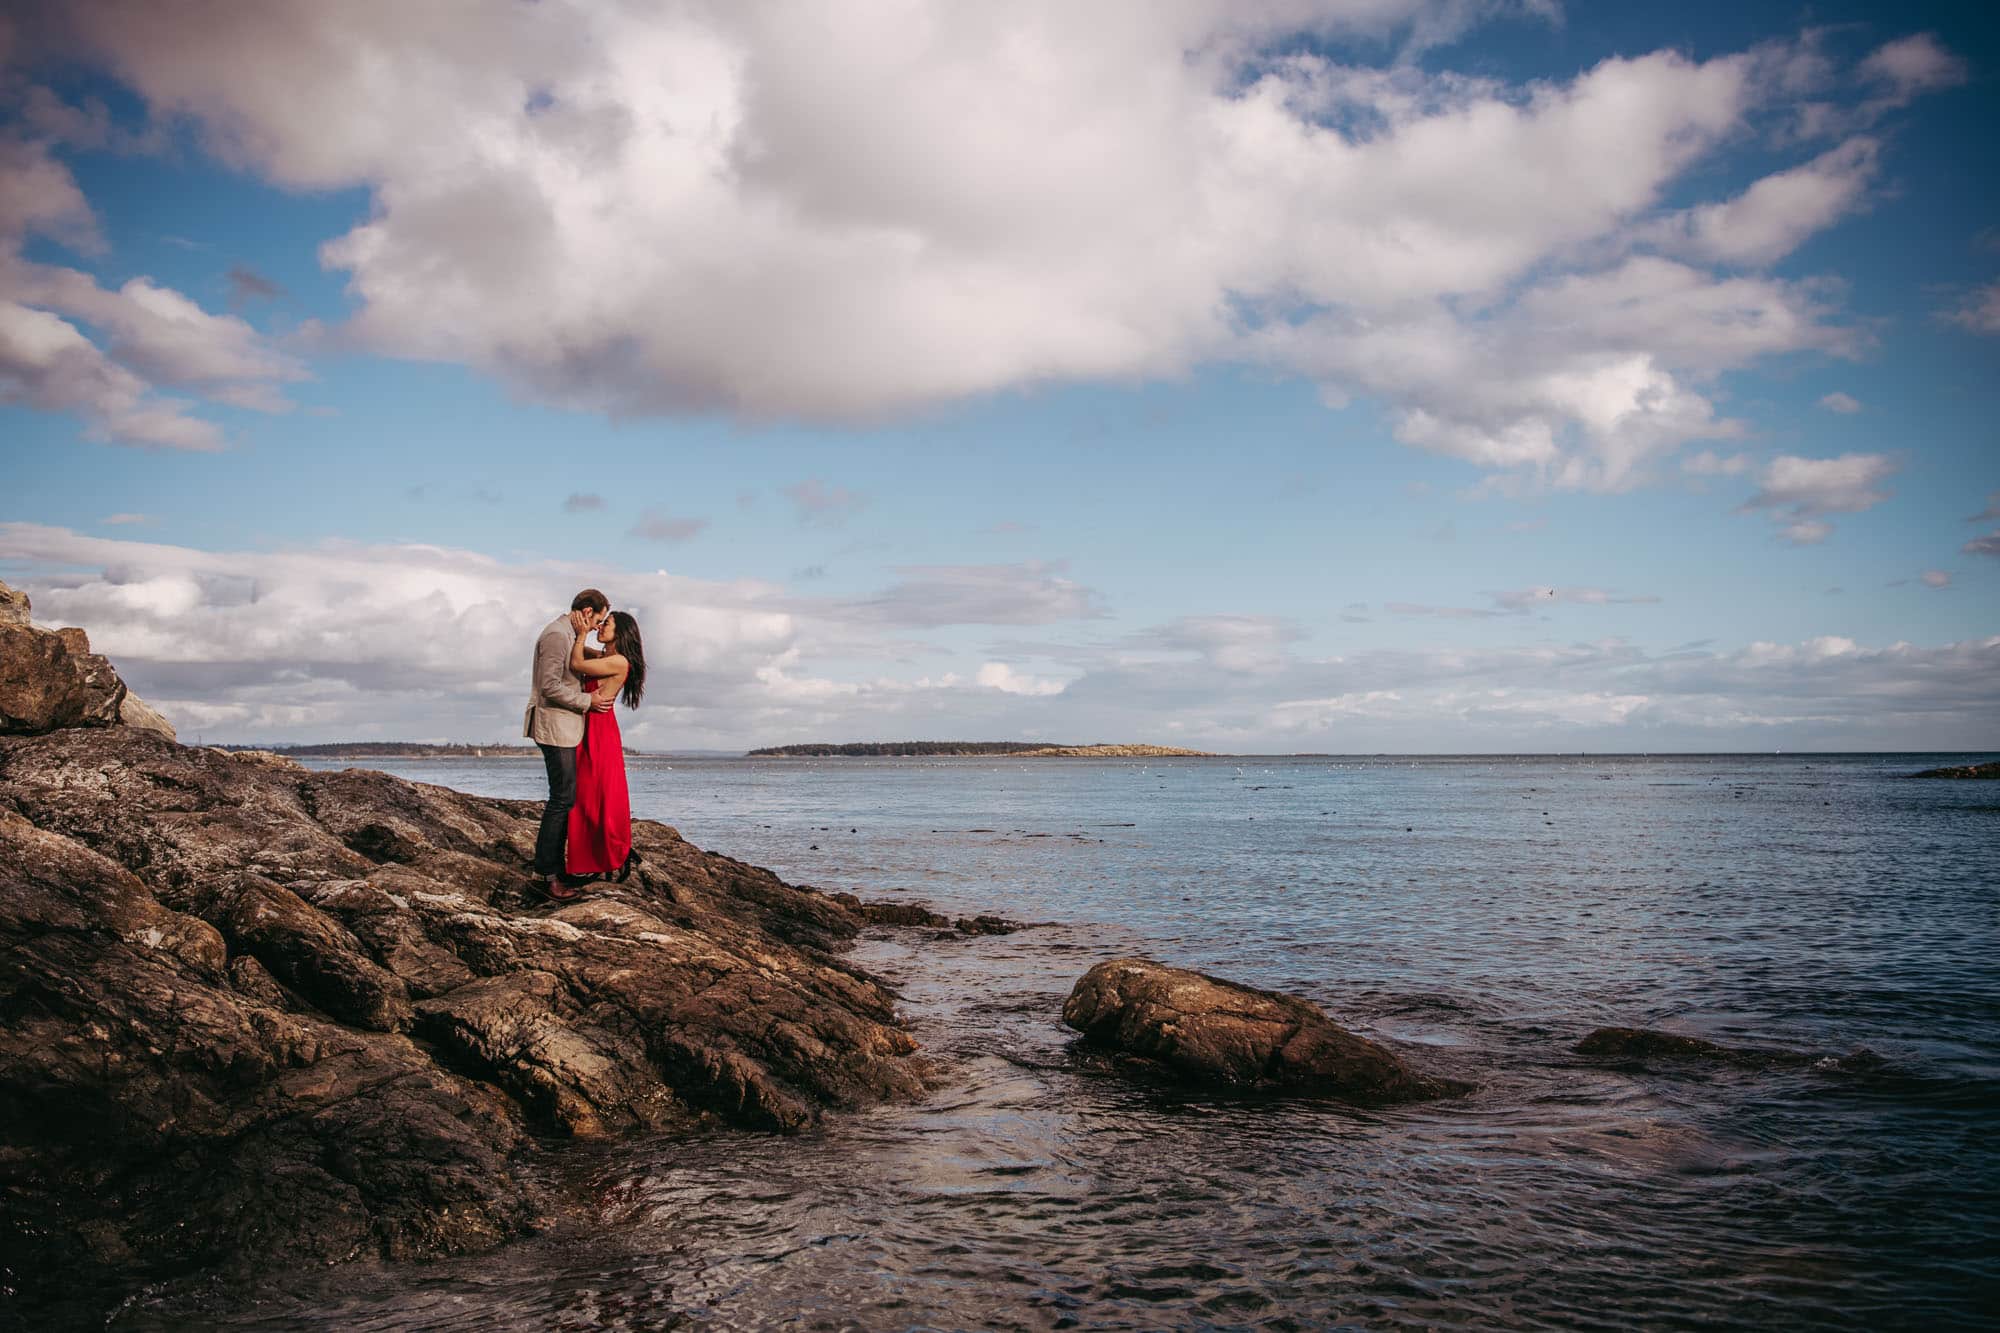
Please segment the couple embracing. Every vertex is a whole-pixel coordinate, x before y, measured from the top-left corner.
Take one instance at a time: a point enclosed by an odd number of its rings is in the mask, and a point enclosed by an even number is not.
[[[530,701],[524,718],[524,734],[537,743],[545,762],[549,791],[534,850],[534,890],[554,902],[571,902],[583,897],[582,886],[598,875],[625,880],[638,856],[632,847],[629,798],[619,726],[613,709],[621,694],[628,708],[636,708],[642,698],[646,672],[643,645],[636,620],[627,612],[610,610],[604,593],[587,588],[575,596],[569,614],[558,617],[542,630],[535,645]],[[586,641],[594,633],[598,647]]]

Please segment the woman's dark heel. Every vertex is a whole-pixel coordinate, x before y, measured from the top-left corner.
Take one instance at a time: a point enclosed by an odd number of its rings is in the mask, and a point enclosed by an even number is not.
[[[616,875],[617,882],[622,883],[627,882],[635,864],[639,863],[644,859],[636,849],[631,849]]]

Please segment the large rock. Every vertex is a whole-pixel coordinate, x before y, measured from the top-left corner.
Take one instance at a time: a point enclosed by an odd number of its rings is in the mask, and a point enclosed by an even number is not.
[[[641,861],[631,880],[551,912],[524,895],[540,803],[485,799],[361,770],[318,774],[277,756],[181,746],[154,732],[119,725],[0,737],[0,1286],[31,1302],[62,1284],[108,1303],[134,1284],[197,1270],[443,1254],[517,1235],[553,1209],[548,1173],[526,1169],[542,1141],[730,1124],[783,1133],[810,1127],[826,1110],[922,1094],[927,1070],[884,987],[837,956],[862,923],[838,901],[696,847],[656,822],[634,824]]]
[[[73,627],[50,631],[35,628],[30,621],[31,604],[27,595],[0,583],[0,734],[40,734],[66,727],[126,724],[156,731],[174,739],[173,727],[162,715],[132,694],[105,657],[91,652],[85,631]]]
[[[1926,779],[1979,780],[2000,780],[2000,761],[1945,767],[1927,770],[1910,775],[1914,778]]]
[[[1344,1030],[1308,1001],[1145,960],[1126,958],[1099,963],[1077,982],[1063,1008],[1063,1020],[1092,1043],[1139,1058],[1160,1069],[1186,1079],[1237,1087],[1313,1091],[1369,1102],[1412,1101],[1468,1092],[1470,1085],[1417,1073],[1389,1050]]]

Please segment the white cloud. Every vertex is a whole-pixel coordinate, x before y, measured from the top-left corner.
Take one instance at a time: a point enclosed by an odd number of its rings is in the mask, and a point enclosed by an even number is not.
[[[1475,608],[1392,601],[1383,604],[1383,610],[1389,614],[1407,617],[1435,617],[1447,619],[1485,619],[1517,614],[1511,611],[1491,608]]]
[[[1651,228],[1702,262],[1767,262],[1856,206],[1875,166],[1876,141],[1858,137],[1728,199],[1660,215],[1666,192],[1742,137],[1753,115],[1836,82],[1828,59],[1802,42],[1697,62],[1669,52],[1606,60],[1570,79],[1514,85],[1400,62],[1382,69],[1303,52],[1297,34],[1319,35],[1318,50],[1424,51],[1501,14],[1557,15],[1554,4],[1437,0],[1305,0],[859,5],[808,12],[705,0],[663,9],[562,2],[487,8],[89,2],[68,8],[79,49],[129,81],[161,115],[190,116],[224,157],[290,187],[369,187],[371,218],[324,248],[359,302],[351,334],[391,354],[462,361],[558,403],[622,412],[699,410],[853,420],[1042,383],[1175,376],[1203,363],[1256,362],[1318,379],[1329,403],[1365,393],[1386,400],[1403,441],[1553,486],[1623,490],[1683,443],[1741,433],[1715,410],[1707,379],[1775,353],[1852,350],[1825,295],[1809,285],[1726,277],[1649,256],[1615,261]],[[1839,94],[1888,104],[1949,81],[1952,58],[1927,37],[1881,49]]]
[[[1194,653],[1210,666],[1231,673],[1266,672],[1286,662],[1290,645],[1305,637],[1304,629],[1288,619],[1265,615],[1204,615],[1183,617],[1124,640],[1132,648]]]
[[[2000,558],[2000,530],[1969,540],[1961,549],[1963,553],[1990,556]]]
[[[1762,178],[1734,199],[1685,209],[1642,233],[1648,241],[1674,252],[1717,263],[1767,265],[1786,257],[1806,239],[1854,210],[1862,203],[1867,185],[1876,173],[1880,147],[1875,139],[1857,136],[1807,163]]]
[[[899,581],[873,597],[842,603],[842,613],[857,622],[913,628],[932,628],[954,624],[1035,625],[1104,617],[1107,613],[1097,592],[1064,577],[1061,563],[1027,562],[1018,564],[959,566],[914,566],[898,568]]]
[[[1822,520],[1799,519],[1782,523],[1779,534],[1792,545],[1816,545],[1825,541],[1833,532],[1832,525]]]
[[[1259,616],[1199,616],[1091,647],[1013,645],[962,671],[907,665],[922,641],[884,645],[879,613],[850,602],[799,597],[776,585],[547,564],[511,564],[448,548],[349,544],[217,553],[0,523],[0,559],[21,570],[43,624],[82,624],[132,683],[188,734],[238,742],[366,737],[502,740],[516,731],[533,635],[584,584],[602,587],[645,628],[653,674],[646,707],[621,719],[635,747],[746,746],[792,739],[968,736],[1149,739],[1170,734],[1205,748],[1378,750],[1909,747],[2000,743],[2000,636],[1934,647],[1868,645],[1834,636],[1720,652],[1690,645],[1655,655],[1618,641],[1303,655],[1297,626]],[[1038,652],[1066,663],[1060,675],[1025,666]]]
[[[45,411],[72,412],[81,417],[94,437],[132,445],[204,451],[221,448],[221,434],[213,424],[185,414],[185,402],[154,397],[145,381],[108,357],[72,324],[46,311],[0,298],[0,402],[19,404]]]
[[[1979,513],[1968,517],[1965,522],[1976,523],[1992,520],[2000,520],[2000,491],[1994,491],[1987,495],[1984,509]]]
[[[1710,450],[1704,450],[1682,459],[1682,471],[1695,476],[1732,476],[1744,474],[1754,465],[1754,460],[1747,454],[1720,455]]]
[[[1583,605],[1658,604],[1662,598],[1649,594],[1623,594],[1603,588],[1547,585],[1539,585],[1529,588],[1487,594],[1500,609],[1526,611],[1548,605],[1563,603]]]
[[[1987,335],[2000,334],[2000,281],[1976,289],[1957,304],[1942,313],[1942,318],[1978,334]]]
[[[1007,664],[1000,662],[987,662],[980,667],[975,678],[978,685],[1011,694],[1037,696],[1059,694],[1063,688],[1063,682],[1052,679],[1023,675]]]
[[[43,144],[0,136],[0,247],[11,249],[28,235],[37,233],[86,250],[102,246],[92,210],[66,167],[51,157]]]
[[[271,413],[291,406],[275,386],[306,377],[298,360],[277,350],[240,318],[209,313],[180,293],[139,276],[111,292],[77,269],[26,261],[19,253],[29,234],[39,232],[91,249],[98,248],[92,215],[67,168],[50,156],[46,145],[0,137],[0,401],[79,416],[93,438],[135,446],[207,451],[222,447],[221,430],[191,412],[193,403],[157,394],[157,386],[185,389],[224,405]]]
[[[1953,577],[1948,572],[1936,570],[1927,570],[1921,576],[1922,582],[1927,586],[1934,589],[1942,589],[1950,586]]]
[[[1856,414],[1863,410],[1863,404],[1857,399],[1843,391],[1836,391],[1823,396],[1819,401],[1819,405],[1827,410],[1844,415]]]
[[[1962,84],[1969,76],[1966,63],[1941,45],[1933,34],[1920,33],[1886,43],[1862,62],[1859,71],[1863,77],[1878,84],[1882,90],[1879,96],[1890,105],[1903,106],[1920,94]]]
[[[812,478],[782,488],[783,492],[793,503],[795,514],[801,523],[828,526],[837,526],[866,505],[866,498],[841,486],[830,486],[821,479]]]
[[[1824,514],[1861,512],[1890,498],[1883,484],[1897,469],[1896,460],[1885,454],[1850,453],[1827,459],[1816,459],[1780,454],[1765,467],[1758,490],[1741,507],[1746,510],[1769,509],[1781,528],[1783,537],[1795,544],[1815,544],[1824,540],[1833,530],[1823,519]]]

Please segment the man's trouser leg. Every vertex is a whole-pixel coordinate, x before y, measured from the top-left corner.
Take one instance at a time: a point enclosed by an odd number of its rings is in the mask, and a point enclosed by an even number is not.
[[[565,850],[568,819],[575,800],[576,782],[576,748],[540,744],[549,783],[549,795],[540,821],[534,856],[534,872],[540,875],[562,874],[565,869]]]

